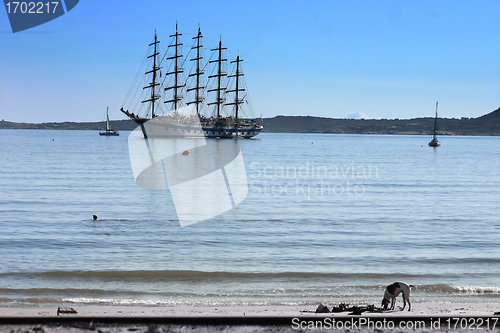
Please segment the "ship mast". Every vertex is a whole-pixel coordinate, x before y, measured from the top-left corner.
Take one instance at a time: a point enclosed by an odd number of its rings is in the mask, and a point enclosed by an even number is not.
[[[227,93],[234,92],[235,94],[234,102],[230,103],[225,104],[227,105],[235,105],[235,119],[237,122],[239,115],[239,105],[243,103],[243,98],[239,98],[239,92],[241,91],[245,91],[245,89],[240,89],[239,86],[239,77],[244,75],[240,71],[239,67],[239,63],[244,60],[240,60],[239,55],[238,55],[235,61],[231,61],[231,63],[236,63],[236,71],[235,75],[231,75],[227,77],[235,77],[235,89],[233,90],[228,90]]]
[[[224,102],[224,98],[221,95],[221,91],[226,89],[223,87],[221,87],[222,83],[221,81],[223,76],[227,74],[222,72],[222,62],[228,59],[222,59],[222,50],[224,50],[227,48],[222,48],[222,43],[220,39],[218,48],[210,50],[213,51],[218,51],[218,59],[210,61],[210,63],[218,62],[218,67],[217,74],[208,77],[211,78],[217,77],[217,88],[215,89],[208,90],[208,92],[217,91],[217,97],[216,101],[208,104],[209,105],[217,104],[217,116],[216,120],[219,121],[220,119],[220,112]]]
[[[175,47],[175,55],[166,59],[170,60],[174,59],[174,71],[166,73],[166,76],[174,74],[174,85],[169,87],[165,88],[165,91],[173,88],[173,98],[164,102],[165,103],[173,103],[173,109],[177,113],[178,106],[178,102],[182,100],[182,97],[179,92],[179,88],[186,86],[179,84],[179,73],[183,73],[183,69],[179,67],[179,58],[183,58],[183,55],[179,54],[179,46],[182,46],[183,44],[179,42],[179,37],[183,34],[179,34],[177,28],[177,21],[176,24],[176,32],[174,35],[170,35],[170,37],[175,37],[175,43],[168,46],[171,47]]]
[[[200,116],[200,103],[202,103],[203,99],[200,95],[200,89],[204,89],[206,87],[200,86],[200,76],[204,74],[204,71],[200,69],[200,60],[204,58],[200,54],[200,48],[204,46],[200,44],[200,40],[203,36],[199,27],[197,36],[192,38],[197,40],[196,46],[195,46],[190,49],[196,49],[196,57],[189,60],[192,61],[196,61],[196,72],[189,75],[189,77],[196,76],[196,87],[187,89],[187,92],[194,90],[196,91],[195,100],[187,103],[188,105],[196,102],[196,111],[199,118]]]
[[[146,75],[153,72],[152,78],[152,82],[147,86],[142,89],[151,89],[150,99],[145,100],[141,103],[151,102],[151,118],[155,118],[155,101],[161,97],[155,93],[155,87],[159,85],[156,81],[157,76],[156,72],[162,68],[157,66],[157,56],[160,54],[157,51],[157,45],[159,42],[157,38],[156,28],[155,31],[155,35],[154,42],[148,45],[150,46],[154,46],[154,53],[146,58],[153,58],[153,69],[145,73]]]

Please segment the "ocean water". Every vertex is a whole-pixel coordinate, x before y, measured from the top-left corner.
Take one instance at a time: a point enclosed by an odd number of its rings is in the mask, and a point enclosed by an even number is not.
[[[127,132],[121,132],[119,137],[101,137],[94,131],[0,130],[0,306],[166,305],[316,305],[320,302],[379,305],[386,285],[401,280],[418,286],[419,292],[412,295],[412,301],[500,302],[500,137],[440,137],[441,148],[427,147],[427,136],[296,134],[263,133],[250,140],[238,140],[245,163],[249,189],[247,198],[234,209],[208,220],[185,227],[180,227],[169,190],[145,190],[135,185],[128,152]],[[93,213],[100,217],[96,222],[92,218]]]

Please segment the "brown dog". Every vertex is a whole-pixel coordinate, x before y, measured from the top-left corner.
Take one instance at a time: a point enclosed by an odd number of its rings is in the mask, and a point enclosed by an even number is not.
[[[390,310],[393,310],[395,307],[395,301],[397,296],[401,293],[403,298],[404,303],[402,311],[406,308],[406,303],[408,300],[409,308],[409,312],[411,309],[411,304],[409,299],[410,295],[410,288],[418,289],[414,286],[403,282],[396,282],[386,287],[383,300],[382,301],[382,306],[385,311],[391,301],[391,305]]]

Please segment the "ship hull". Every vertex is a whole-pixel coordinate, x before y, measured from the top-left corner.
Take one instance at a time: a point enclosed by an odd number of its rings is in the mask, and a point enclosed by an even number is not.
[[[230,138],[228,139],[237,138],[244,138],[248,139],[254,137],[262,131],[262,128],[213,128],[203,127],[204,135],[207,138]]]
[[[236,126],[221,126],[213,125],[192,126],[176,124],[169,122],[141,119],[134,119],[141,127],[144,136],[148,138],[202,138],[200,137],[210,138],[231,139],[242,138],[249,139],[262,132],[263,127],[259,125],[235,127]]]

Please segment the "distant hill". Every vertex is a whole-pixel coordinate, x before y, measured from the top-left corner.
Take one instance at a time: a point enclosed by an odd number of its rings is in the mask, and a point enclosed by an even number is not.
[[[394,134],[417,135],[431,135],[433,130],[434,118],[430,117],[410,119],[339,119],[308,116],[277,116],[272,118],[264,118],[262,122],[264,126],[264,132],[303,133],[327,133],[350,134]],[[500,107],[499,109],[477,118],[466,118],[458,119],[438,118],[438,135],[473,135],[496,136],[500,135]],[[0,121],[0,129],[40,129],[91,130],[99,131],[105,128],[105,122],[85,122],[81,123],[73,122],[32,124],[28,123],[17,123],[5,121]],[[112,128],[121,131],[131,131],[138,126],[131,120],[110,121]]]
[[[409,119],[338,119],[304,116],[279,116],[272,118],[263,119],[264,132],[322,133],[357,134],[394,134],[417,135],[431,135],[433,131],[434,121],[433,117]],[[458,119],[438,118],[438,135],[500,135],[500,107],[499,109],[479,118],[466,118]]]
[[[0,123],[0,129],[46,129],[55,130],[59,129],[66,130],[89,130],[104,131],[106,126],[104,121],[100,122],[66,122],[58,123],[52,122],[36,124],[37,123],[20,123],[10,122],[2,120]],[[137,126],[133,121],[129,120],[119,120],[117,121],[110,121],[111,127],[119,131],[126,131],[135,129]]]
[[[477,119],[482,119],[484,120],[500,118],[500,106],[498,109],[480,117]]]

